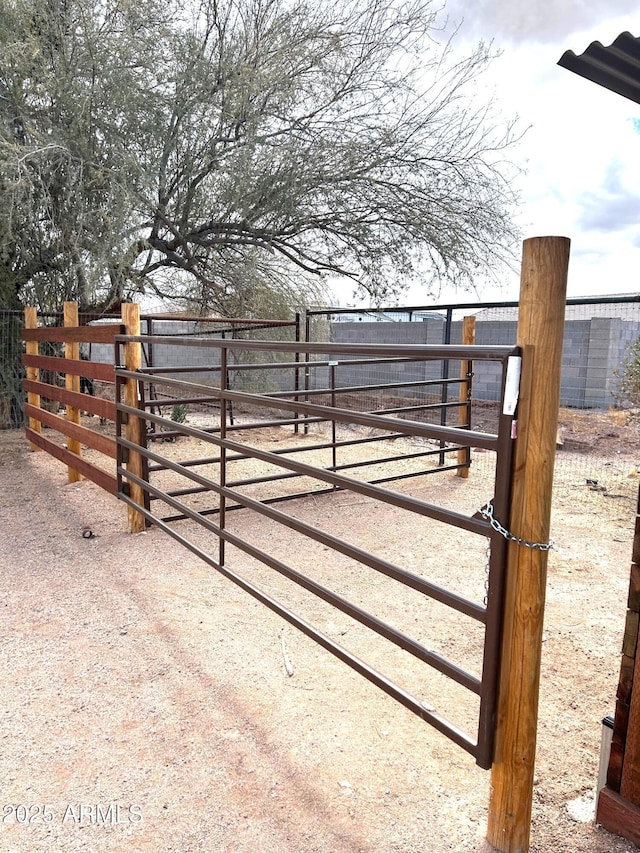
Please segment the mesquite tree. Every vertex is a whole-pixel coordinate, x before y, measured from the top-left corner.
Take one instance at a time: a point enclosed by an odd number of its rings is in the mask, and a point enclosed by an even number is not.
[[[446,277],[463,286],[507,256],[516,236],[511,219],[515,198],[506,151],[514,140],[513,124],[498,121],[477,80],[492,58],[485,44],[459,62],[433,38],[437,12],[430,0],[343,0],[339,3],[293,0],[0,0],[0,298],[6,303],[27,298],[50,308],[69,298],[104,309],[138,291],[183,296],[230,313],[252,312],[252,294],[273,291],[290,296],[330,277],[345,277],[377,299],[387,298],[417,275],[426,281]]]

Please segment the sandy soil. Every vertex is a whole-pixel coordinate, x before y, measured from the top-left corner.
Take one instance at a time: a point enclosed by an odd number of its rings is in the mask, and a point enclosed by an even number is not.
[[[133,538],[126,533],[126,508],[89,482],[67,485],[64,466],[42,453],[30,453],[21,434],[3,431],[0,435],[0,497],[3,521],[0,543],[2,651],[0,671],[3,687],[0,769],[3,793],[0,851],[137,851],[185,853],[356,853],[479,853],[484,850],[490,773],[477,768],[469,756],[254,601],[156,528]],[[611,497],[573,483],[557,492],[552,526],[556,545],[550,557],[531,853],[622,853],[636,848],[596,827],[592,821],[602,717],[613,711],[624,622],[635,511],[633,496]],[[298,501],[292,512],[340,532],[351,531],[363,542],[374,531],[409,561],[427,556],[451,574],[467,572],[449,533],[410,535],[363,500],[329,496]],[[468,481],[439,474],[438,497],[454,506],[480,506],[488,497],[482,476],[475,472]],[[313,611],[321,626],[359,647],[360,635],[338,615]],[[293,549],[281,531],[271,543],[285,554]],[[452,627],[441,643],[464,645]],[[418,486],[426,497],[435,481]],[[256,539],[274,534],[255,528]],[[260,567],[247,568],[260,580]]]

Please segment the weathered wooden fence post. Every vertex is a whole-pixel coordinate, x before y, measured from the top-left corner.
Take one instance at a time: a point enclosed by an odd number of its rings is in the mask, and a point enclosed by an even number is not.
[[[615,699],[615,712],[605,787],[598,793],[596,816],[596,822],[610,832],[621,835],[640,847],[640,624],[640,493],[636,511],[636,520],[633,544],[626,618],[622,646],[622,656],[618,686]]]
[[[539,237],[526,240],[523,245],[520,302],[517,343],[526,349],[524,364],[529,365],[521,385],[515,454],[512,505],[509,529],[515,536],[537,543],[547,543],[549,539],[555,445],[560,394],[560,375],[570,240],[563,237]],[[509,548],[495,757],[491,773],[491,787],[487,839],[499,853],[526,853],[529,848],[537,726],[541,652],[548,552],[522,547],[511,541]]]
[[[25,307],[24,312],[25,329],[36,329],[38,326],[37,313],[36,307]],[[39,369],[35,367],[26,367],[26,378],[31,381],[35,382],[39,381],[40,375]],[[38,341],[28,341],[26,344],[26,354],[38,356],[39,352],[39,345]],[[40,395],[32,392],[28,392],[27,402],[31,405],[38,408],[40,407]],[[40,434],[42,430],[41,422],[29,416],[28,424],[30,429]],[[30,443],[30,449],[37,452],[40,448],[37,445]]]
[[[472,362],[468,360],[462,360],[460,366],[460,374],[461,380],[459,398],[461,404],[459,408],[459,426],[469,426],[469,410],[468,401],[470,386],[469,375],[472,369]],[[471,345],[475,344],[475,334],[476,316],[467,316],[463,318],[462,331],[462,345]],[[465,466],[457,470],[458,477],[468,478],[470,465],[471,449],[467,447],[458,451],[458,464]]]
[[[65,327],[77,327],[79,324],[78,303],[69,301],[64,303],[63,310],[63,321]],[[64,359],[80,360],[80,346],[79,342],[66,341],[64,345]],[[65,389],[79,393],[80,389],[80,376],[66,373],[65,378]],[[76,424],[81,424],[81,410],[66,404],[66,421]],[[80,457],[82,453],[82,445],[79,440],[67,437],[66,444],[69,451]],[[68,483],[79,482],[82,478],[80,473],[71,466],[68,466]]]
[[[140,336],[140,313],[139,306],[134,303],[123,303],[121,307],[122,319],[126,334],[132,336]],[[125,431],[125,435],[128,441],[140,446],[144,446],[146,442],[144,421],[140,418],[128,415]],[[137,371],[142,365],[141,345],[139,342],[131,342],[124,345],[124,358],[126,369],[130,371]],[[124,391],[124,404],[134,408],[138,408],[138,382],[134,379],[126,379]],[[128,471],[140,478],[143,478],[143,457],[134,451],[129,450],[126,466]],[[132,507],[128,505],[129,532],[137,533],[145,530],[145,517]],[[129,481],[129,493],[131,500],[140,506],[144,507],[144,489],[136,483]]]

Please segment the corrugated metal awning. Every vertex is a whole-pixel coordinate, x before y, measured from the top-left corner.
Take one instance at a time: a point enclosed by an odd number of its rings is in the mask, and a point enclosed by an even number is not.
[[[640,38],[634,37],[628,32],[622,32],[609,47],[605,47],[598,41],[592,42],[582,54],[577,55],[571,50],[566,51],[558,62],[559,65],[630,100],[640,104]]]

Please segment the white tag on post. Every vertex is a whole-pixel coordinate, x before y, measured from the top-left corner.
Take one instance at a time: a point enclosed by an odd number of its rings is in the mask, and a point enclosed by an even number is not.
[[[520,356],[510,356],[508,359],[503,406],[503,415],[514,415],[519,397],[519,390],[522,360]]]

